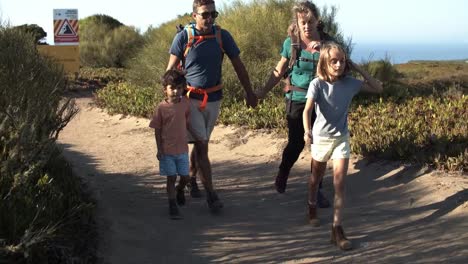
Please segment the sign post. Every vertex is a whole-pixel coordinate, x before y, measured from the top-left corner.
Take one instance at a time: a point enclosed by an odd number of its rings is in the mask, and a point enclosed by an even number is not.
[[[53,9],[54,19],[54,41],[55,45],[79,45],[79,36],[78,32],[79,28],[78,23],[78,9]]]
[[[71,73],[78,74],[80,65],[79,48],[79,44],[78,9],[53,9],[54,35],[54,41],[55,45],[37,45],[38,50],[43,56],[47,56],[52,58],[62,65],[65,72],[70,74]]]

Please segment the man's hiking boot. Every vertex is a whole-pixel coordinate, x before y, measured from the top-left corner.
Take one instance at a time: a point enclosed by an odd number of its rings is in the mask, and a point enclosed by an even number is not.
[[[190,194],[192,198],[198,198],[202,197],[202,194],[199,188],[198,187],[198,183],[197,185],[196,178],[194,177],[190,177],[190,184],[189,182],[188,186],[190,190]]]
[[[319,208],[326,208],[330,207],[330,203],[327,199],[322,193],[319,188],[317,195],[317,203]]]
[[[179,211],[179,210],[175,201],[176,200],[170,200],[169,203],[169,215],[171,219],[176,220],[181,219],[183,218]]]
[[[181,206],[185,205],[186,199],[185,200],[184,188],[177,188],[176,197],[176,201],[179,206]]]
[[[218,212],[223,208],[223,204],[219,199],[216,193],[214,192],[208,192],[208,196],[207,201],[208,206],[213,213],[217,213]]]
[[[342,250],[348,250],[352,249],[352,245],[351,241],[347,239],[344,233],[342,226],[332,226],[331,237],[331,243],[337,246]]]
[[[317,217],[317,210],[316,206],[313,206],[309,204],[308,206],[309,210],[309,223],[315,227],[316,227],[320,226],[320,222],[318,218]]]
[[[278,193],[284,193],[286,189],[287,183],[288,178],[289,174],[288,172],[281,169],[279,169],[278,173],[275,180],[275,186]]]

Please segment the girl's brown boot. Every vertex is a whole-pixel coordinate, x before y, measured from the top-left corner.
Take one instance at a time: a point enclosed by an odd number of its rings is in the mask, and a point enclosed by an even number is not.
[[[317,217],[317,211],[316,206],[313,206],[309,204],[308,206],[309,208],[309,223],[314,226],[316,227],[320,226],[320,222],[318,218]]]
[[[337,245],[340,249],[345,250],[349,250],[352,248],[352,244],[350,240],[347,239],[344,233],[342,226],[332,226],[331,239],[331,243]]]

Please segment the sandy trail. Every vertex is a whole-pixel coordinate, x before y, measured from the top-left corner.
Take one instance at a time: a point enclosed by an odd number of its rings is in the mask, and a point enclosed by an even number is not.
[[[108,115],[93,105],[91,96],[77,93],[77,103],[81,111],[60,135],[59,142],[78,175],[88,182],[98,202],[98,222],[101,235],[99,253],[101,263],[317,263],[468,263],[468,179],[466,175],[429,172],[426,168],[381,161],[368,164],[365,160],[352,159],[347,184],[344,228],[356,247],[352,251],[342,252],[329,243],[333,209],[320,209],[318,213],[322,223],[318,229],[308,225],[306,217],[306,183],[309,167],[309,155],[305,151],[293,169],[286,194],[277,194],[272,185],[284,139],[268,133],[254,133],[243,129],[219,126],[215,128],[210,149],[215,184],[226,207],[221,215],[210,215],[204,198],[195,199],[187,196],[187,206],[180,208],[185,219],[177,221],[168,219],[164,178],[158,175],[154,137],[146,119]],[[333,197],[332,179],[328,168],[324,182],[324,190],[327,197]]]

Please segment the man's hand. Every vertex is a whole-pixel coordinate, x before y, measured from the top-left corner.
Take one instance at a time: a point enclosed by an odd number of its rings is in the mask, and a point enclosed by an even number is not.
[[[248,93],[246,96],[246,103],[248,107],[256,108],[254,107],[256,107],[258,103],[258,99],[256,95],[252,92],[253,93]]]

